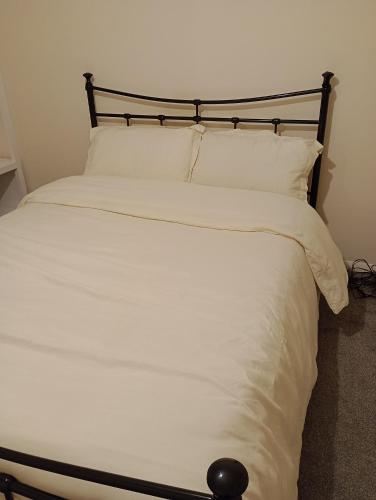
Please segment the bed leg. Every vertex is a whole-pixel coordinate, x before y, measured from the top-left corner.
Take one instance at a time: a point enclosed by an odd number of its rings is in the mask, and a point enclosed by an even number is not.
[[[14,500],[14,498],[11,489],[11,484],[16,480],[13,476],[7,475],[9,474],[0,473],[0,493],[4,493],[5,500]]]
[[[241,500],[243,494],[247,489],[249,481],[249,477],[246,469],[243,464],[234,459],[228,458],[223,458],[217,460],[210,465],[207,474],[207,483],[213,494],[213,498],[216,500]]]

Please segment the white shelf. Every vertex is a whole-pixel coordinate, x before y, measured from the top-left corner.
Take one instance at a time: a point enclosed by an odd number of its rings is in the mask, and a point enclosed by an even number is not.
[[[4,174],[8,172],[16,170],[17,167],[16,162],[14,159],[10,158],[0,158],[0,175]]]
[[[0,216],[4,215],[17,207],[21,199],[26,193],[26,187],[23,175],[21,163],[17,151],[13,127],[6,99],[4,86],[0,74],[0,111],[1,133],[5,135],[5,144],[9,147],[0,153]],[[10,173],[10,175],[5,174]]]

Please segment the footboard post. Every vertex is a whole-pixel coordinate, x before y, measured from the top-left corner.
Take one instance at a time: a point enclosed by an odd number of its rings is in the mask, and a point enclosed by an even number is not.
[[[249,479],[247,471],[243,464],[234,459],[228,458],[221,458],[212,463],[209,468],[207,474],[207,483],[210,489],[213,493],[213,498],[216,500],[241,500],[243,494],[248,487]]]

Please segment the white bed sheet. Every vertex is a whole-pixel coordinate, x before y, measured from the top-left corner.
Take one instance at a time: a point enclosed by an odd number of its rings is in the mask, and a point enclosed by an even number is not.
[[[205,476],[209,463],[226,455],[242,461],[250,473],[249,500],[296,500],[301,438],[306,409],[316,377],[317,297],[313,271],[336,313],[347,303],[345,270],[334,244],[319,232],[325,243],[314,243],[300,230],[298,210],[307,211],[305,203],[276,195],[237,191],[236,200],[249,198],[251,217],[246,230],[241,216],[248,202],[237,205],[231,190],[178,183],[164,183],[136,180],[80,177],[60,180],[32,194],[20,209],[0,219],[0,446],[72,463],[207,492]],[[131,498],[133,494],[41,473],[0,461],[0,471],[14,473],[21,480],[72,499]],[[256,208],[274,206],[279,213],[293,203],[295,237],[279,227],[270,228]],[[221,226],[227,204],[232,214],[226,228]],[[256,217],[263,219],[257,228]]]

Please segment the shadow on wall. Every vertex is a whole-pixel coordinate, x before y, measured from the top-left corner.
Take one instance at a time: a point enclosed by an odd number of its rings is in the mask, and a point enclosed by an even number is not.
[[[364,329],[366,305],[365,301],[352,299],[352,301],[356,300],[356,314],[354,314],[354,305],[346,308],[337,316],[332,313],[324,300],[321,300],[320,309],[319,334],[319,347],[317,359],[318,371],[318,379],[311,398],[307,413],[303,437],[303,443],[300,467],[299,485],[299,500],[354,500],[354,498],[345,498],[337,493],[338,487],[338,479],[335,467],[343,452],[335,441],[339,431],[337,428],[340,396],[339,377],[340,371],[344,370],[345,359],[341,359],[341,370],[339,369],[338,352],[340,337],[344,335],[352,337]]]
[[[10,171],[5,174],[0,175],[0,199],[2,198],[7,191],[15,176],[14,171]]]

